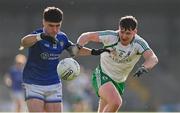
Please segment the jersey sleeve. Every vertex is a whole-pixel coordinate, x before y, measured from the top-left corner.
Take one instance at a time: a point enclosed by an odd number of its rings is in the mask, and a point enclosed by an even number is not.
[[[67,40],[67,45],[66,43],[65,49],[66,49],[71,46],[75,44],[69,40]]]
[[[64,49],[66,49],[71,46],[75,44],[71,41],[69,39],[67,35],[63,33],[64,41],[65,44]]]
[[[134,41],[137,43],[137,49],[139,54],[143,54],[146,50],[150,50],[151,49],[148,44],[144,39],[138,39]]]
[[[98,32],[100,42],[101,42],[105,45],[103,46],[108,46],[113,44],[117,42],[118,40],[118,33],[114,31],[108,30],[104,30],[106,31],[98,31],[97,34]]]

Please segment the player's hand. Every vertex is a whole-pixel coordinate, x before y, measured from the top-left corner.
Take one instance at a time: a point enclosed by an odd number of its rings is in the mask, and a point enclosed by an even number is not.
[[[143,74],[148,73],[148,69],[147,69],[143,66],[142,66],[138,68],[136,72],[135,72],[133,76],[136,77],[136,76],[139,77]]]
[[[57,44],[58,40],[55,40],[57,39],[53,37],[44,33],[41,33],[40,36],[42,40],[45,40],[53,44]]]
[[[104,49],[92,49],[91,54],[92,55],[99,55],[104,52],[110,52],[110,50],[106,49],[102,48]]]

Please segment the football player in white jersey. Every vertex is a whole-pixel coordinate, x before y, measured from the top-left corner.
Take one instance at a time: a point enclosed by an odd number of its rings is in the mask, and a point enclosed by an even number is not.
[[[122,104],[122,100],[121,95],[123,94],[125,85],[124,83],[126,80],[129,74],[132,70],[134,66],[139,60],[142,55],[145,59],[143,64],[137,70],[134,75],[139,77],[141,75],[148,72],[158,63],[158,59],[157,57],[146,41],[137,34],[137,25],[138,23],[134,16],[125,16],[120,19],[119,25],[119,29],[116,31],[111,30],[101,31],[83,33],[77,40],[77,44],[83,46],[89,42],[91,41],[96,42],[103,43],[104,47],[108,49],[112,52],[105,52],[101,54],[100,60],[100,64],[95,70],[92,76],[92,83],[95,90],[98,96],[100,97],[99,104],[98,112],[117,112],[120,108]]]

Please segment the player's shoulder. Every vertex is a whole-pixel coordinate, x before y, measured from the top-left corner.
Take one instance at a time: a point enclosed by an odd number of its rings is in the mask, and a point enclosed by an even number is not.
[[[134,44],[139,47],[139,46],[144,47],[148,47],[148,43],[140,36],[136,34],[135,37],[135,39],[133,41]]]
[[[67,36],[64,32],[60,31],[57,35],[58,38],[69,38]]]
[[[68,37],[64,32],[60,31],[57,35],[57,39],[60,41],[68,42],[69,38]]]
[[[41,28],[39,28],[35,30],[30,34],[36,34],[44,32],[43,31],[43,29]]]
[[[118,31],[110,30],[103,30],[105,31],[100,31],[99,34],[100,41],[104,44],[105,47],[109,47],[113,45],[116,45],[119,39],[119,35]]]
[[[118,36],[118,32],[113,30],[105,30],[103,31],[98,31],[99,36],[110,36],[108,35],[114,36]]]
[[[133,42],[135,43],[139,43],[146,42],[142,37],[137,34],[136,34],[134,39]]]
[[[66,33],[65,33],[62,31],[60,31],[60,33],[59,31],[57,35],[62,36],[66,36],[67,37]]]

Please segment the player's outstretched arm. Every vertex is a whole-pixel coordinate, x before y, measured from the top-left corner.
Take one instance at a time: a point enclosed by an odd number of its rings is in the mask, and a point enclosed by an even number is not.
[[[73,45],[67,48],[67,50],[69,53],[71,57],[78,56],[82,56],[95,55],[95,56],[99,55],[104,52],[110,52],[110,50],[102,48],[98,49],[92,49],[85,47],[78,45],[80,44],[77,44]]]
[[[96,32],[89,32],[81,34],[77,41],[77,44],[82,47],[80,50],[78,54],[78,56],[81,56],[94,55],[96,56],[99,55],[104,52],[111,52],[107,49],[102,48],[98,49],[92,49],[84,47],[83,46],[89,43],[90,42],[100,42],[99,39],[99,34]]]
[[[86,56],[91,55],[97,56],[104,52],[110,52],[110,50],[104,48],[96,49],[92,49],[84,47],[81,49],[80,50],[78,55],[82,56]]]
[[[89,43],[90,41],[95,42],[99,42],[99,36],[97,32],[89,32],[81,34],[77,41],[77,44],[81,45],[82,46],[83,46]]]

